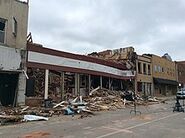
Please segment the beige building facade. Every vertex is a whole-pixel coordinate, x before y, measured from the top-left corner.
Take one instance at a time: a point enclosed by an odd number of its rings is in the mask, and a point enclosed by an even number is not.
[[[164,57],[166,56],[161,57],[156,55],[150,54],[145,54],[141,56],[139,55],[138,55],[136,63],[136,73],[137,71],[136,80],[137,84],[135,87],[136,91],[141,94],[147,96],[158,96],[162,95],[166,96],[169,95],[173,95],[177,92],[178,82],[177,76],[176,65],[171,59]]]
[[[9,47],[15,48],[19,48],[26,49],[26,45],[27,41],[26,42],[27,35],[28,17],[28,3],[17,0],[0,0],[0,26],[1,24],[0,31],[0,42],[5,45]]]
[[[151,55],[152,61],[153,74],[154,90],[154,94],[157,95],[171,95],[176,93],[178,84],[177,80],[176,65],[173,61],[169,59],[164,57],[160,57],[155,55]]]
[[[27,1],[13,0],[0,0],[0,85],[0,104],[7,106],[12,105],[10,106],[15,106],[19,104],[24,104],[25,100],[26,78],[26,65],[25,67],[26,59],[26,51],[27,37],[28,15],[28,3]]]
[[[136,79],[136,83],[137,81],[135,88],[137,92],[144,96],[152,96],[153,94],[153,83],[152,72],[152,68],[151,57],[146,55],[139,55],[137,56],[136,65],[136,73],[137,71]]]

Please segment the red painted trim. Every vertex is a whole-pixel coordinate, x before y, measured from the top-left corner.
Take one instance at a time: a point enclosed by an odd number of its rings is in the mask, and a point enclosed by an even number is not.
[[[111,62],[104,60],[96,58],[83,55],[74,54],[61,51],[58,51],[56,50],[43,47],[42,46],[42,45],[28,43],[27,46],[27,50],[30,51],[37,52],[45,54],[57,56],[62,57],[74,59],[79,60],[86,61],[99,64],[108,66],[123,70],[126,70],[127,69],[125,65],[121,64],[116,64],[118,63]]]
[[[47,69],[57,71],[63,71],[77,73],[89,74],[93,75],[102,76],[114,78],[119,79],[126,80],[130,79],[134,79],[134,77],[123,77],[107,73],[100,72],[94,71],[83,69],[74,68],[61,66],[52,65],[37,63],[31,62],[27,62],[27,67],[34,68]]]

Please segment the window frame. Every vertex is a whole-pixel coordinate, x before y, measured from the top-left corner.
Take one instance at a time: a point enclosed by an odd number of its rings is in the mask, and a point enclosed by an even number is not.
[[[147,75],[147,66],[146,65],[148,64],[144,63],[143,64],[143,74],[146,75]]]
[[[0,36],[2,34],[3,34],[2,38],[2,42],[0,38],[0,43],[5,44],[6,32],[6,24],[7,20],[3,18],[0,17],[0,21],[3,25],[4,23],[4,26],[2,30],[0,30],[0,34],[1,32]]]
[[[152,65],[148,64],[148,75],[151,75],[151,66]]]
[[[18,31],[17,27],[18,27],[17,21],[15,17],[13,17],[12,21],[13,19],[12,24],[12,32],[15,38],[17,35],[17,31]]]
[[[142,74],[142,68],[141,67],[142,63],[140,62],[138,62],[138,73],[141,74]]]

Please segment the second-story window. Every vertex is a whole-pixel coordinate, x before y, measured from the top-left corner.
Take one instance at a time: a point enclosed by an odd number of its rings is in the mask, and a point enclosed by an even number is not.
[[[141,70],[141,64],[142,63],[138,62],[138,73],[142,74],[140,73],[142,73]]]
[[[151,75],[151,68],[149,64],[148,67],[148,75]]]
[[[146,65],[147,64],[143,63],[143,72],[146,76],[147,73],[146,72]]]
[[[0,43],[4,43],[5,37],[5,30],[6,20],[1,18],[0,19]]]
[[[154,69],[154,71],[157,72],[157,66],[155,64]]]
[[[16,37],[17,35],[17,21],[15,17],[13,17],[13,18],[12,31],[14,36]]]
[[[161,68],[161,72],[164,72],[164,68],[162,66]]]
[[[179,70],[179,76],[183,75],[182,74],[181,70],[180,72]]]

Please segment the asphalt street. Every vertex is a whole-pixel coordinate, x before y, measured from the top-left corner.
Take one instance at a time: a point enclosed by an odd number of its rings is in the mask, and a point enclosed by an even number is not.
[[[0,126],[0,138],[123,138],[121,137],[130,138],[185,138],[185,132],[184,130],[185,126],[185,113],[179,112],[173,112],[173,107],[176,101],[169,101],[163,105],[162,103],[158,104],[137,107],[137,111],[141,111],[141,116],[138,112],[136,116],[134,113],[130,114],[130,112],[134,107],[127,107],[127,108],[114,111],[99,112],[95,116],[89,117],[83,119],[79,119],[78,120],[79,116],[71,117],[73,116],[67,116],[53,117],[48,121],[31,122],[13,125],[5,126]]]

